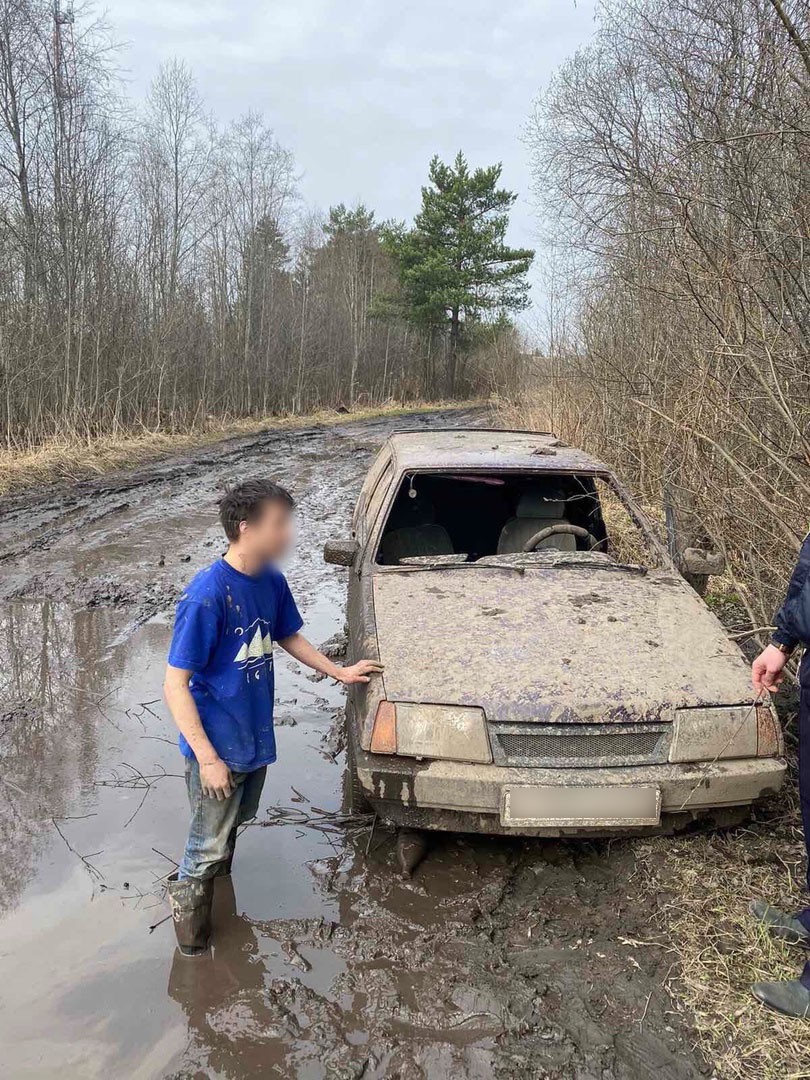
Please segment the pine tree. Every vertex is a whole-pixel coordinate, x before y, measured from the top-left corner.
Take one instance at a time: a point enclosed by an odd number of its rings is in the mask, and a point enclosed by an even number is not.
[[[434,157],[429,165],[429,184],[422,189],[422,205],[411,230],[402,225],[386,227],[383,243],[396,262],[401,293],[400,302],[405,315],[416,324],[430,328],[441,328],[447,339],[446,387],[450,397],[456,393],[459,350],[472,328],[481,321],[501,318],[507,313],[521,310],[528,305],[528,274],[535,252],[506,246],[505,235],[516,194],[498,186],[502,170],[501,164],[471,170],[461,151],[451,166]]]

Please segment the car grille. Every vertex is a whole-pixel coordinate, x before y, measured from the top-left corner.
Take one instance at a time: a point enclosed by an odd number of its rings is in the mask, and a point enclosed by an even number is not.
[[[496,764],[559,768],[611,766],[659,763],[667,759],[671,729],[670,725],[565,724],[561,725],[491,725],[493,754]]]

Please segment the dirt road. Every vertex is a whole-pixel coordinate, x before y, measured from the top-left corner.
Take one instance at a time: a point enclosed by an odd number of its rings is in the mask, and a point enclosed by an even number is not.
[[[202,962],[175,960],[162,880],[181,850],[186,822],[185,796],[170,721],[159,695],[174,600],[187,578],[222,547],[213,504],[223,481],[268,472],[296,491],[300,520],[299,551],[286,569],[312,639],[321,643],[343,628],[345,575],[320,561],[324,539],[345,533],[352,502],[373,451],[395,421],[375,421],[241,439],[154,467],[0,505],[0,849],[0,1059],[8,1077],[391,1077],[412,1078],[547,1077],[682,1080],[708,1073],[693,1048],[691,1031],[664,991],[673,960],[649,922],[657,897],[648,897],[632,844],[536,842],[438,836],[412,881],[397,876],[392,838],[384,832],[330,830],[327,813],[340,809],[344,758],[332,753],[342,691],[278,658],[278,763],[270,769],[260,817],[239,842],[232,893],[217,893],[217,948]],[[408,418],[407,426],[482,420],[457,414]]]

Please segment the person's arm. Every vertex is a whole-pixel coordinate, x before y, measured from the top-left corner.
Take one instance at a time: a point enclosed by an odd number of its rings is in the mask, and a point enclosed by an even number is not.
[[[278,645],[299,662],[336,680],[347,685],[354,683],[369,683],[371,675],[382,672],[383,666],[378,662],[366,659],[358,661],[355,665],[345,666],[337,665],[312,645],[301,633],[297,632],[278,641]]]
[[[761,694],[765,691],[772,693],[777,692],[783,679],[783,670],[789,658],[789,653],[782,651],[777,645],[769,644],[752,663],[752,684],[756,694]]]
[[[201,786],[205,796],[222,800],[232,795],[233,787],[230,769],[220,758],[204,730],[197,707],[189,688],[191,671],[167,665],[164,683],[164,694],[174,722],[190,746],[199,765]]]
[[[785,665],[798,644],[810,644],[810,534],[803,544],[789,584],[785,600],[775,617],[776,628],[772,636],[772,641],[752,663],[752,684],[757,693],[777,691],[783,679]]]

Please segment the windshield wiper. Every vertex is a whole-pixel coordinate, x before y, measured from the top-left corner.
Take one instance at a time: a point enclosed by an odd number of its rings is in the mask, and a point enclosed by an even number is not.
[[[521,575],[525,574],[527,567],[522,564],[493,562],[481,563],[474,561],[468,562],[421,562],[417,564],[411,563],[398,564],[389,568],[401,571],[422,571],[449,570],[481,566],[485,568],[505,569],[516,572]]]
[[[516,571],[521,574],[525,574],[526,570],[532,567],[521,563],[480,561],[468,565],[480,566],[484,568],[492,568]]]
[[[434,571],[476,567],[508,570],[524,576],[527,570],[551,570],[559,567],[592,570],[602,570],[635,574],[645,576],[649,569],[640,565],[597,561],[591,562],[584,560],[564,558],[551,561],[499,562],[489,561],[488,557],[482,560],[463,562],[436,562],[402,563],[386,568],[401,571]]]
[[[554,568],[562,566],[586,569],[614,571],[628,572],[643,575],[647,574],[649,568],[636,564],[629,564],[613,562],[589,562],[584,560],[566,559],[561,559],[544,567],[537,568]]]

